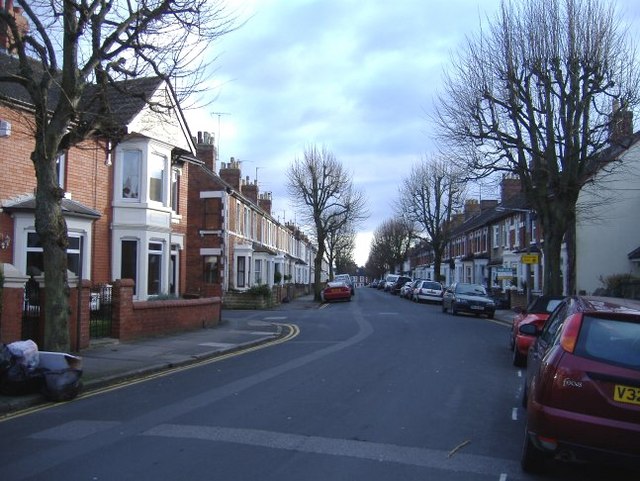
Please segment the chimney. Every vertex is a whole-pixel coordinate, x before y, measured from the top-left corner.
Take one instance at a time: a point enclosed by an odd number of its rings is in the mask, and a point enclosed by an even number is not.
[[[504,202],[509,199],[513,197],[521,192],[521,185],[519,177],[515,176],[510,176],[504,175],[500,184],[501,190],[501,202]]]
[[[480,214],[480,203],[475,199],[470,199],[465,202],[464,211],[464,221],[468,220]]]
[[[481,200],[480,203],[480,208],[481,212],[485,212],[486,211],[496,207],[498,205],[498,201],[496,200]]]
[[[611,119],[609,127],[609,143],[612,145],[622,145],[633,133],[633,113],[625,107],[621,107],[619,100],[615,99],[613,102]]]
[[[196,143],[196,157],[206,165],[212,172],[216,172],[216,166],[217,152],[214,143],[214,135],[207,132],[198,131]]]
[[[251,183],[247,176],[246,180],[241,187],[241,191],[244,196],[251,200],[254,204],[258,205],[258,187],[257,182]]]
[[[235,191],[240,191],[240,184],[241,176],[240,165],[240,161],[235,160],[235,158],[231,156],[230,161],[228,164],[223,163],[222,165],[219,174],[223,181],[227,182]]]
[[[23,8],[13,6],[13,0],[0,0],[0,10],[5,10],[8,14],[14,18],[17,28],[21,35],[26,34],[29,30],[29,25],[27,20],[23,15]],[[10,26],[0,20],[0,50],[4,50],[11,54],[16,52],[12,45],[14,39],[11,31],[9,27]]]
[[[272,201],[272,195],[269,191],[268,193],[260,194],[258,198],[258,203],[259,207],[269,215],[271,215]]]

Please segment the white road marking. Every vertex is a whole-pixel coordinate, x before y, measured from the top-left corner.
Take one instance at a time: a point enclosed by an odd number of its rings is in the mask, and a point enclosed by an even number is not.
[[[513,408],[512,411],[512,420],[516,421],[518,418],[518,408]]]
[[[519,472],[519,464],[514,461],[486,456],[463,453],[458,453],[453,457],[448,457],[448,451],[344,439],[339,439],[251,429],[232,428],[226,427],[167,424],[160,424],[143,433],[146,436],[159,436],[168,438],[187,439],[215,442],[224,442],[273,449],[289,450],[304,453],[332,456],[343,456],[371,461],[396,463],[446,471],[465,472],[492,476],[502,472]]]

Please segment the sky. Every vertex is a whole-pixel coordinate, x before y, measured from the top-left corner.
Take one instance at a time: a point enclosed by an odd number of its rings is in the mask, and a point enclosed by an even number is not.
[[[260,193],[272,192],[272,214],[277,220],[298,222],[286,190],[286,172],[293,161],[303,158],[304,150],[312,145],[326,146],[352,175],[354,186],[365,194],[370,216],[358,228],[354,258],[359,267],[365,264],[375,229],[394,216],[394,203],[403,179],[407,177],[413,165],[436,151],[431,114],[440,90],[444,71],[451,62],[451,56],[470,33],[476,32],[498,9],[499,0],[233,0],[226,3],[243,24],[236,30],[222,37],[212,47],[216,57],[213,74],[205,83],[207,107],[185,112],[192,133],[206,131],[214,133],[219,151],[219,162],[228,162],[231,156],[241,161],[242,176],[258,183]],[[640,3],[636,0],[619,0],[618,4],[627,14],[635,36],[640,30]],[[497,198],[497,189],[490,185],[475,185],[468,188],[471,197]]]

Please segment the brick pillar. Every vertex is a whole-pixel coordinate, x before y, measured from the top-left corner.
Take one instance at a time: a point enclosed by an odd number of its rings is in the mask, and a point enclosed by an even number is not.
[[[89,326],[90,308],[90,292],[91,282],[86,279],[79,281],[77,277],[69,280],[69,286],[70,290],[69,303],[71,312],[69,319],[69,336],[71,349],[77,352],[90,346],[90,330]],[[80,306],[78,306],[78,297],[80,294]],[[80,325],[78,330],[78,318]]]
[[[121,279],[114,282],[112,293],[112,332],[114,337],[121,340],[126,340],[132,337],[133,320],[133,293],[134,281],[130,279]]]
[[[5,343],[10,343],[16,341],[21,340],[22,328],[22,313],[24,297],[24,286],[29,278],[18,272],[12,264],[0,264],[0,269],[2,269],[4,278],[4,284],[2,290],[2,310],[0,318],[0,339]]]

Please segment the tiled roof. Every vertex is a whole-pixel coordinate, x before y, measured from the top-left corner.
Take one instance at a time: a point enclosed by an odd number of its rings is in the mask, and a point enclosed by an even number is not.
[[[97,211],[88,207],[81,203],[67,198],[62,198],[61,205],[63,214],[71,216],[94,218],[98,219],[102,215]],[[19,211],[34,211],[36,207],[36,203],[34,195],[28,195],[3,202],[2,205],[3,210],[8,212]]]
[[[147,105],[147,101],[155,92],[164,80],[159,77],[132,79],[110,85],[107,91],[106,104],[109,110],[109,117],[105,124],[111,128],[120,128],[128,125],[139,112]],[[99,112],[98,94],[99,90],[96,85],[90,85],[85,90],[80,103],[80,117],[78,121],[88,120]],[[11,82],[0,82],[0,98],[28,106],[32,105],[32,101],[26,89],[17,83]],[[0,52],[0,72],[18,72],[18,59]],[[60,92],[52,87],[49,97],[49,105],[55,106]],[[32,68],[40,74],[44,73],[42,68],[34,59]]]

